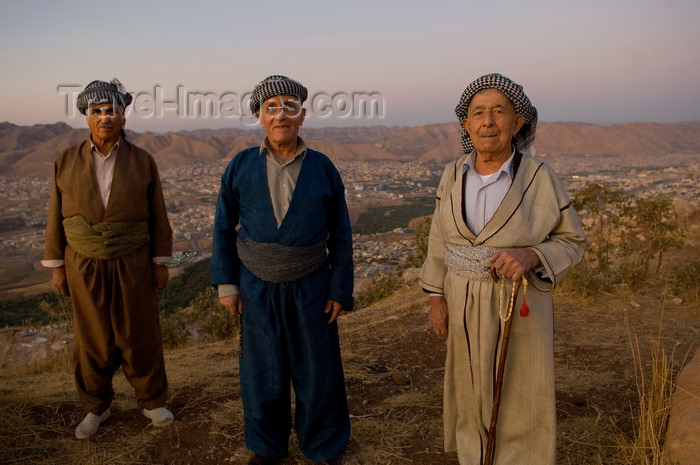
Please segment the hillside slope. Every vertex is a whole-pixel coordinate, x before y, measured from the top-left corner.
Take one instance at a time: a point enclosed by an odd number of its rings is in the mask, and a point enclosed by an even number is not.
[[[166,352],[170,390],[169,406],[177,418],[173,426],[158,431],[135,408],[132,392],[120,372],[115,376],[116,397],[110,418],[91,441],[76,441],[73,436],[73,429],[82,418],[67,361],[33,368],[6,368],[0,371],[0,464],[108,463],[131,464],[143,463],[176,465],[244,463],[250,453],[244,448],[239,390],[236,340],[194,346]],[[700,308],[696,297],[683,305],[670,304],[661,293],[638,296],[621,289],[618,294],[584,298],[563,289],[555,293],[555,347],[558,430],[558,465],[611,463],[615,452],[613,431],[633,432],[631,406],[637,405],[636,373],[630,338],[640,349],[643,367],[648,365],[656,346],[682,357],[700,339]],[[345,465],[456,465],[455,455],[442,453],[441,424],[442,380],[445,346],[427,327],[427,297],[415,284],[370,307],[342,315],[339,321],[353,431]],[[290,455],[283,465],[307,465],[292,437]]]
[[[535,147],[538,154],[548,157],[569,155],[631,157],[652,155],[658,156],[670,153],[700,154],[700,125],[689,123],[668,124],[652,123],[634,123],[606,126],[577,123],[539,123]],[[300,133],[311,147],[326,153],[333,159],[356,160],[419,160],[425,162],[444,164],[460,155],[460,127],[457,122],[413,127],[393,127],[303,128]],[[74,129],[62,123],[21,127],[8,123],[0,123],[0,176],[51,176],[53,160],[63,150],[87,138],[87,129]],[[261,130],[222,129],[216,130],[201,130],[163,133],[135,133],[127,130],[127,138],[152,153],[162,170],[195,160],[207,161],[230,158],[243,148],[258,145],[264,135]]]

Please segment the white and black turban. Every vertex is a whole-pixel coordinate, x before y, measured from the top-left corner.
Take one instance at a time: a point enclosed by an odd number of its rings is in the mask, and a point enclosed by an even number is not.
[[[131,103],[133,97],[126,90],[118,79],[114,78],[111,82],[107,82],[98,80],[93,81],[87,85],[83,91],[78,95],[77,102],[77,109],[84,115],[88,107],[104,103],[109,103],[118,104],[125,108]]]
[[[272,97],[282,95],[292,95],[298,98],[302,103],[307,99],[308,91],[302,84],[297,81],[281,75],[272,75],[257,84],[253,90],[251,99],[249,104],[251,111],[255,114],[259,109],[262,102]]]
[[[514,105],[516,114],[521,114],[524,118],[524,123],[520,130],[513,137],[513,143],[520,153],[527,152],[534,142],[538,114],[536,109],[525,94],[522,86],[499,74],[493,73],[482,76],[474,81],[464,90],[459,103],[455,108],[455,112],[460,123],[467,117],[469,104],[474,95],[481,90],[492,88],[498,89],[506,95]],[[466,130],[462,127],[462,147],[465,153],[470,154],[474,148],[472,140]]]

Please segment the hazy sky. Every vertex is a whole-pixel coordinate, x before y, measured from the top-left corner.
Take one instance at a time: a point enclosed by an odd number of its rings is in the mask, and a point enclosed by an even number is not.
[[[467,84],[485,73],[500,72],[521,84],[540,113],[540,121],[575,121],[606,124],[638,121],[677,122],[700,119],[700,0],[643,0],[425,1],[242,1],[129,1],[102,2],[3,0],[0,18],[0,120],[22,125],[63,121],[77,127],[85,127],[84,119],[73,108],[73,95],[94,79],[109,80],[116,75],[131,93],[140,96],[138,112],[132,104],[126,126],[137,131],[163,131],[207,127],[213,128],[250,125],[250,119],[241,115],[240,102],[256,83],[271,74],[283,74],[300,81],[310,89],[308,126],[382,125],[418,125],[456,121],[453,110]],[[196,95],[209,94],[211,110],[215,105],[218,116],[193,114],[194,105],[182,103]],[[352,98],[364,95],[374,98],[373,114]]]

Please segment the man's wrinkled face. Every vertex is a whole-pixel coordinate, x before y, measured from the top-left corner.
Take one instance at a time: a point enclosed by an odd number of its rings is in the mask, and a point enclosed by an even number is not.
[[[520,129],[524,122],[524,116],[516,114],[513,104],[504,93],[497,89],[490,88],[479,91],[472,98],[469,104],[468,115],[462,122],[463,126],[470,136],[474,146],[479,153],[490,154],[503,154],[511,152],[511,142],[513,137]]]
[[[106,140],[113,139],[118,137],[125,123],[125,119],[123,109],[120,105],[111,103],[104,103],[88,107],[86,111],[87,122],[93,139]]]
[[[258,114],[259,122],[266,132],[268,139],[273,142],[279,144],[288,144],[296,141],[299,129],[304,121],[305,115],[305,109],[302,108],[302,103],[296,96],[290,95],[273,96],[265,101],[261,104]]]

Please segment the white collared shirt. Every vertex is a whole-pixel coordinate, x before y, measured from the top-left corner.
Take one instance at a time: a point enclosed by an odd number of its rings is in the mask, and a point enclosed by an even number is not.
[[[89,139],[94,169],[102,201],[105,208],[107,207],[111,190],[118,150],[121,142],[121,137],[117,142],[108,155],[103,155],[97,148],[90,137]]]
[[[477,236],[479,233],[493,216],[502,202],[511,185],[513,177],[512,166],[515,151],[514,148],[510,158],[501,165],[499,171],[489,175],[479,175],[474,168],[474,161],[477,151],[472,151],[465,161],[462,167],[462,174],[467,173],[464,188],[464,212],[468,227]]]

